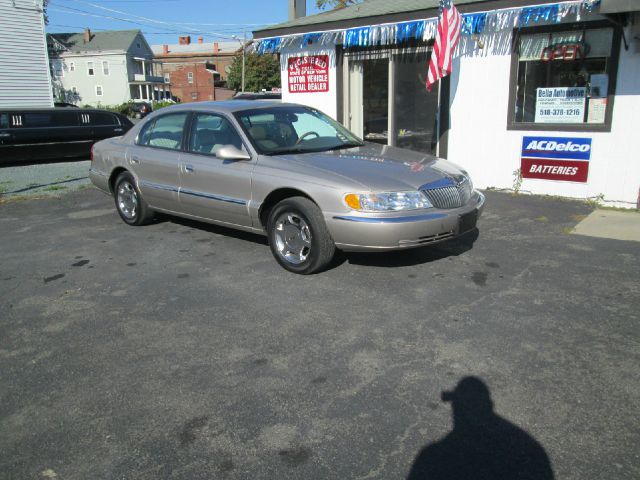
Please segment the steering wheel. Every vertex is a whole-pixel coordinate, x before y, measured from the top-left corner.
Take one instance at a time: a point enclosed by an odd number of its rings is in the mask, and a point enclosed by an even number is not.
[[[317,139],[318,138],[321,136],[316,132],[314,131],[309,131],[307,132],[306,132],[299,137],[295,144],[296,145],[300,144],[305,138],[306,137],[310,135],[315,135]]]

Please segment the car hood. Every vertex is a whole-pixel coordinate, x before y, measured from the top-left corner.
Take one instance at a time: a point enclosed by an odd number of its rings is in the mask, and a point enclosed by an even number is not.
[[[459,167],[452,163],[434,156],[395,147],[371,143],[367,143],[363,146],[340,150],[299,154],[289,154],[278,156],[306,168],[321,170],[329,174],[333,173],[348,178],[357,183],[368,187],[373,191],[391,191],[414,190],[421,186],[447,178],[457,179],[465,172]]]

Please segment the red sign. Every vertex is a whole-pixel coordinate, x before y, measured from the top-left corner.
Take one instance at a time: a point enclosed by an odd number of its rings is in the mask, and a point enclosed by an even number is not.
[[[589,49],[585,44],[577,43],[572,44],[566,43],[568,44],[561,44],[551,45],[543,49],[540,60],[545,62],[558,59],[563,60],[571,60],[584,59],[586,55],[584,51]]]
[[[539,158],[521,158],[521,173],[523,178],[528,178],[554,180],[577,182],[586,182],[588,177],[589,161],[584,161],[562,160]]]
[[[288,84],[290,93],[327,92],[329,89],[328,55],[317,55],[313,56],[292,57],[288,58]]]

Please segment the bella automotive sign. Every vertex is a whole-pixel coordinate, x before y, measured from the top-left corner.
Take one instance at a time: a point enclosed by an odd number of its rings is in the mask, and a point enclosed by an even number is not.
[[[538,137],[525,137],[523,139],[521,157],[521,172],[523,178],[528,178],[576,182],[587,183],[589,164],[591,153],[591,138]]]
[[[328,55],[308,55],[310,56],[292,57],[288,58],[288,84],[290,93],[328,92],[329,88],[329,78],[328,65],[329,59]]]

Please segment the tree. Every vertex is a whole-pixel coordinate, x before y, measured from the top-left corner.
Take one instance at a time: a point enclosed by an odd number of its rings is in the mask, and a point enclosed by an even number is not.
[[[358,0],[316,0],[316,5],[318,9],[324,10],[328,8],[331,9],[340,9],[358,3]]]
[[[274,87],[280,87],[281,82],[280,71],[280,63],[276,56],[267,54],[263,55],[259,55],[252,53],[245,53],[245,91],[249,91],[258,92],[264,90],[270,90]],[[227,78],[227,87],[236,91],[240,91],[242,87],[242,52],[234,57]]]

